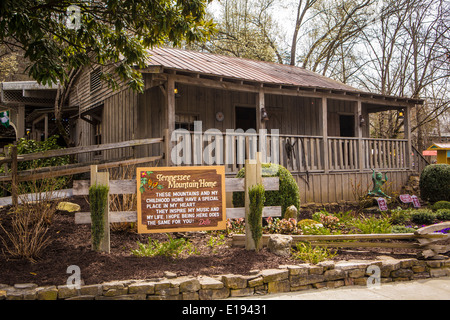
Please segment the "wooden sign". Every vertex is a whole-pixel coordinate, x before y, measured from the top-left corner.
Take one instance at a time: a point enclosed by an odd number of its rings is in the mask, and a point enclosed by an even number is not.
[[[379,208],[380,211],[384,211],[388,210],[388,207],[385,199],[381,197],[379,198],[377,198],[377,200]]]
[[[402,194],[404,195],[399,195],[399,198],[402,203],[409,203],[413,202],[411,195],[407,194]]]
[[[224,166],[203,166],[201,167],[159,167],[137,168],[137,207],[138,233],[157,233],[208,230],[220,230],[226,228],[225,173]]]
[[[417,196],[413,195],[411,198],[415,208],[419,208],[421,207],[420,202]]]

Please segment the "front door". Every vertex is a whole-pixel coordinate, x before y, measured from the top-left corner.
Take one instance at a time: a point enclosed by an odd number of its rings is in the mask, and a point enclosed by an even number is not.
[[[340,131],[340,136],[343,137],[354,137],[355,135],[355,119],[354,115],[339,115]]]
[[[256,130],[256,107],[244,107],[236,106],[235,111],[235,122],[236,126],[235,129],[243,129],[245,133],[248,129],[252,129]]]

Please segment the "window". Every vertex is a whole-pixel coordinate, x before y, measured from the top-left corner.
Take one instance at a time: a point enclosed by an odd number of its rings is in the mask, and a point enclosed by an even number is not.
[[[189,131],[194,131],[194,121],[198,121],[198,116],[196,115],[182,114],[176,114],[175,117],[175,129],[185,129]]]
[[[102,71],[101,73],[101,68],[98,68],[91,72],[90,77],[90,92],[93,92],[101,88],[101,77]]]

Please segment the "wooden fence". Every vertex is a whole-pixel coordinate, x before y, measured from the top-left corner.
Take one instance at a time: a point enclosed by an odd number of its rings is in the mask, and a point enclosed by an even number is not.
[[[331,235],[291,235],[293,239],[293,246],[300,242],[309,242],[312,246],[350,248],[360,247],[373,248],[397,248],[420,249],[422,258],[435,259],[443,258],[439,255],[450,251],[450,245],[440,245],[435,243],[449,238],[450,234],[440,233],[434,233],[450,227],[450,222],[444,222],[420,228],[413,233],[387,234],[353,234]],[[233,235],[232,246],[244,246],[245,234],[237,234]],[[263,245],[267,245],[270,235],[266,233],[263,237]],[[404,242],[392,242],[392,240],[407,240]]]
[[[53,177],[71,175],[89,172],[92,165],[97,165],[100,170],[122,166],[153,162],[159,160],[164,159],[164,154],[160,155],[135,159],[131,159],[102,161],[98,160],[90,163],[77,163],[60,166],[44,167],[28,170],[18,171],[18,162],[29,161],[54,157],[71,156],[83,153],[95,152],[130,147],[135,148],[135,147],[161,143],[165,143],[166,137],[162,138],[156,138],[133,140],[106,144],[59,149],[21,155],[17,156],[17,146],[12,146],[8,157],[0,158],[0,165],[8,166],[10,163],[11,172],[0,175],[0,182],[11,181],[11,186],[12,204],[17,206],[18,200],[18,182],[50,178]],[[9,171],[7,167],[5,172]]]
[[[261,177],[261,161],[253,160],[246,160],[246,174],[244,178],[225,178],[225,192],[235,192],[240,191],[245,193],[245,206],[237,208],[225,208],[226,219],[244,218],[246,219],[249,213],[249,202],[248,191],[250,187],[258,183],[262,183],[266,191],[275,191],[279,190],[279,177]],[[94,165],[91,168],[91,180],[75,180],[73,183],[73,195],[83,195],[85,196],[89,194],[89,187],[93,182],[102,180],[102,184],[109,186],[109,195],[114,194],[136,194],[137,190],[137,182],[135,179],[123,180],[109,180],[109,174],[102,172],[98,173],[98,166]],[[109,211],[109,204],[106,213],[107,220],[105,222],[105,236],[101,243],[102,251],[109,252],[109,227],[110,223],[130,222],[137,222],[137,211]],[[282,215],[281,206],[269,206],[263,208],[262,217],[279,217]],[[77,212],[75,215],[75,224],[91,224],[91,216],[90,212]],[[246,234],[250,236],[246,240],[246,248],[250,250],[257,249],[250,231],[249,224],[246,224]],[[261,159],[259,151],[256,159]]]

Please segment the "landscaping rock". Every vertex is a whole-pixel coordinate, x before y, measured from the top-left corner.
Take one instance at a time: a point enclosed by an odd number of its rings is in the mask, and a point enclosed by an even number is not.
[[[220,289],[224,287],[224,285],[221,281],[214,279],[210,277],[199,277],[199,281],[201,286],[201,289]]]
[[[59,202],[57,206],[57,210],[61,211],[65,211],[71,213],[77,212],[81,210],[81,209],[80,205],[74,203],[68,202]]]
[[[225,288],[219,289],[203,289],[199,290],[199,296],[200,300],[209,300],[224,299],[228,297],[230,293],[230,292],[229,288]]]
[[[222,278],[222,280],[225,286],[231,289],[242,289],[246,287],[247,287],[247,278],[246,280],[243,276],[237,275],[224,275]]]
[[[291,219],[289,218],[297,219],[298,210],[297,209],[293,204],[286,209],[284,216],[284,219]]]
[[[55,287],[57,286],[48,286],[50,287],[45,287],[37,289],[37,299],[40,300],[56,300],[58,297],[58,289]]]
[[[282,281],[269,282],[268,285],[268,293],[274,293],[289,292],[290,290],[290,281],[288,280],[284,280]]]
[[[261,274],[263,278],[263,282],[265,283],[278,281],[285,280],[288,278],[289,274],[289,270],[268,269],[267,269],[262,271]]]
[[[274,235],[270,235],[268,242],[268,247],[269,251],[277,255],[282,256],[288,256],[290,255],[293,238],[291,236],[287,235],[280,235],[276,234]]]

